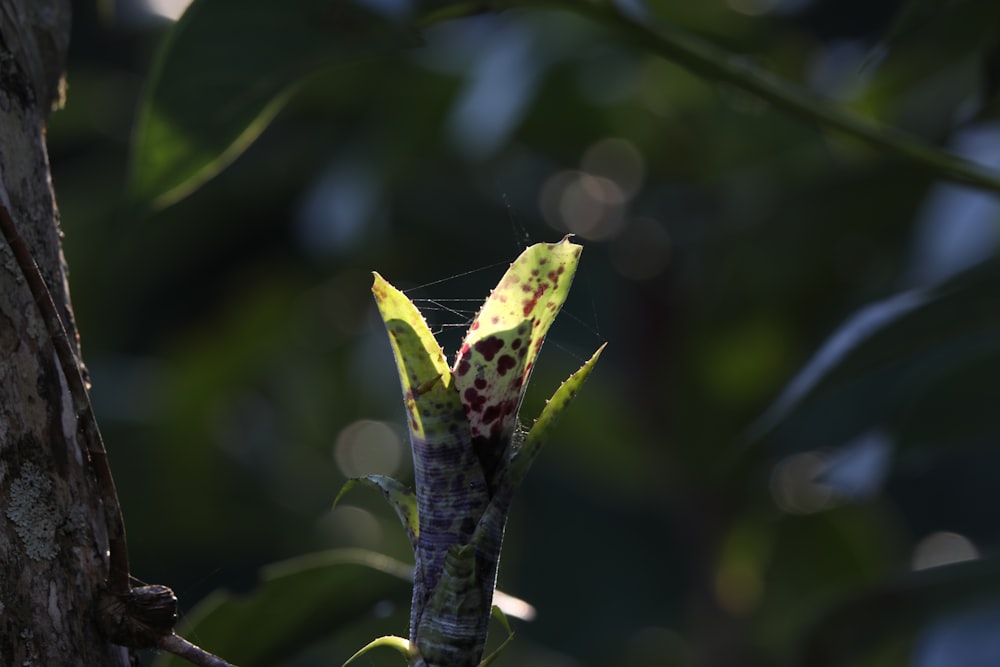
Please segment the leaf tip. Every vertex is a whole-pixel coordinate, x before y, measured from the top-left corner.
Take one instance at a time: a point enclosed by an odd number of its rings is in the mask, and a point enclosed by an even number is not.
[[[358,483],[358,478],[352,478],[347,480],[341,488],[337,495],[333,501],[332,506],[335,509],[342,498],[346,493]]]
[[[398,651],[406,658],[408,662],[412,662],[417,655],[416,647],[407,640],[401,637],[389,635],[377,638],[365,646],[349,658],[341,667],[345,667],[369,651],[380,646],[387,646]]]

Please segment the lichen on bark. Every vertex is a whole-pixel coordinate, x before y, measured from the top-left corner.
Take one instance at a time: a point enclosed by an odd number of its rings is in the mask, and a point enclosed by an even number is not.
[[[91,470],[66,416],[72,402],[32,296],[5,243],[3,249],[0,264],[0,505],[3,509],[0,532],[0,665],[19,665],[124,667],[131,663],[128,651],[110,643],[98,630],[92,613],[108,573],[104,519]],[[0,195],[47,284],[72,341],[76,339],[44,136],[45,124],[53,107],[58,104],[69,36],[70,0],[0,0]]]

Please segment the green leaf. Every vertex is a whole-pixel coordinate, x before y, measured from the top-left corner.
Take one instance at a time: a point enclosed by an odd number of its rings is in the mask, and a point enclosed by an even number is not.
[[[588,361],[565,381],[561,385],[547,402],[541,413],[512,459],[509,467],[508,482],[514,489],[522,481],[532,463],[550,437],[559,419],[584,382],[589,376],[607,343],[601,345]]]
[[[263,570],[260,585],[248,595],[236,595],[223,591],[213,593],[182,619],[178,632],[210,651],[241,667],[269,667],[289,658],[316,642],[333,637],[370,615],[375,605],[388,600],[405,607],[410,595],[410,568],[404,564],[379,554],[358,550],[337,550],[296,558],[269,566]],[[154,667],[189,667],[188,662],[164,653],[158,657]]]
[[[369,475],[361,477],[349,479],[344,485],[332,504],[336,506],[343,495],[356,485],[360,484],[374,489],[380,492],[389,503],[397,515],[407,533],[411,545],[415,548],[419,534],[419,520],[416,496],[410,488],[391,477],[380,475]]]
[[[409,298],[382,278],[378,273],[374,273],[373,294],[390,337],[404,394],[409,401],[429,403],[433,400],[446,399],[448,395],[456,393],[452,387],[451,374],[443,351],[421,315]]]
[[[492,610],[493,616],[502,626],[507,632],[507,636],[495,650],[481,661],[479,667],[487,667],[495,661],[511,642],[514,637],[514,633],[505,614],[499,605],[494,605]]]
[[[872,428],[883,428],[896,436],[902,448],[932,445],[953,448],[963,443],[987,442],[1000,435],[1000,423],[991,400],[1000,366],[1000,313],[996,296],[1000,291],[1000,261],[991,260],[935,288],[904,293],[858,311],[836,331],[791,382],[747,435],[751,441],[766,439],[784,449],[835,447]]]
[[[355,3],[314,0],[290,0],[278,3],[267,0],[195,0],[172,28],[159,52],[140,106],[134,140],[131,170],[131,196],[139,206],[159,208],[181,199],[223,169],[255,140],[289,97],[295,85],[324,67],[353,62],[415,44],[415,39],[399,27]]]
[[[365,646],[353,655],[344,663],[342,667],[346,667],[358,658],[371,650],[382,646],[386,646],[395,649],[407,659],[408,663],[412,662],[415,654],[409,641],[401,637],[389,635],[377,638]]]

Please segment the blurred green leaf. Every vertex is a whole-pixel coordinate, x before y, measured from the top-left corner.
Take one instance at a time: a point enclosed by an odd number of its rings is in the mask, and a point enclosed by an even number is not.
[[[900,635],[913,636],[926,623],[947,612],[995,599],[1000,591],[1000,558],[989,558],[951,564],[908,573],[871,589],[835,607],[806,634],[799,658],[794,664],[809,665],[816,667],[853,664],[855,659]]]
[[[989,397],[995,397],[995,378],[1000,362],[1000,309],[996,306],[1000,285],[1000,261],[991,260],[935,288],[905,292],[859,310],[836,331],[791,382],[751,430],[750,439],[773,438],[786,449],[837,447],[871,427],[885,427],[898,437],[900,446],[972,443],[1000,434],[1000,421]]]
[[[333,2],[325,0],[294,0],[280,4],[263,0],[195,0],[169,33],[160,50],[139,109],[131,166],[131,196],[138,206],[160,208],[181,199],[223,169],[252,143],[277,113],[297,83],[325,67],[349,63],[387,53],[415,43],[415,36],[400,26],[352,2]]]
[[[270,666],[289,658],[313,644],[347,629],[351,624],[373,617],[373,608],[380,602],[389,601],[405,607],[411,590],[410,567],[385,556],[361,550],[336,550],[296,558],[271,565],[264,569],[260,585],[251,593],[245,596],[220,591],[204,599],[180,624],[179,634],[191,638],[204,648],[241,667]],[[164,653],[155,663],[156,667],[184,667],[187,662]]]

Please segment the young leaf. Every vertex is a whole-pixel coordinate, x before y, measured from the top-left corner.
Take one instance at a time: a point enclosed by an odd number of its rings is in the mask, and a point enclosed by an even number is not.
[[[349,479],[344,485],[333,502],[334,507],[346,492],[358,484],[368,486],[377,490],[383,495],[393,508],[407,533],[411,545],[416,548],[419,531],[419,521],[417,501],[413,491],[393,478],[380,475],[370,475],[361,477]]]
[[[346,667],[358,658],[371,650],[382,646],[386,646],[394,649],[401,653],[407,660],[408,662],[412,662],[415,654],[409,641],[401,637],[389,635],[377,638],[358,651],[343,663],[342,667]]]
[[[606,347],[606,343],[601,345],[588,361],[562,384],[550,398],[518,450],[514,454],[510,464],[508,475],[508,483],[515,488],[523,479],[528,469],[553,431],[559,419],[584,382],[588,378],[598,359]]]
[[[455,384],[465,406],[473,444],[491,489],[495,489],[503,468],[500,463],[506,461],[517,415],[533,366],[547,332],[568,295],[582,247],[571,242],[568,236],[558,243],[534,245],[525,250],[510,267],[484,304],[471,326],[457,356],[454,369]]]
[[[492,612],[494,618],[496,618],[507,632],[507,636],[499,646],[489,655],[482,660],[479,667],[487,667],[495,661],[511,642],[514,637],[514,633],[504,612],[499,605],[494,605]]]

